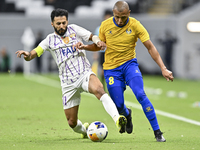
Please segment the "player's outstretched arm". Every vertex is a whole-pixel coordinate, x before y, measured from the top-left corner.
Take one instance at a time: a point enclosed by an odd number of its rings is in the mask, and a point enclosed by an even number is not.
[[[91,34],[89,38],[90,41],[93,41],[93,44],[87,45],[85,45],[81,42],[79,42],[74,45],[73,44],[73,49],[76,48],[82,50],[82,49],[90,51],[94,51],[105,50],[106,48],[106,44],[102,41],[101,41],[97,35],[95,35]]]
[[[33,50],[30,52],[22,50],[17,51],[15,54],[17,54],[17,57],[21,58],[21,55],[24,55],[24,59],[27,61],[29,61],[35,58],[36,56],[37,58],[37,54],[35,50]]]
[[[152,40],[149,40],[143,43],[148,50],[149,53],[153,59],[158,65],[160,68],[162,72],[162,74],[167,80],[167,81],[171,80],[172,82],[174,78],[172,72],[167,69],[163,62],[161,57],[156,48],[151,41]]]
[[[102,49],[100,48],[95,44],[93,43],[94,44],[85,45],[81,42],[76,43],[74,46],[73,44],[73,48],[76,48],[80,50],[84,50],[93,51],[98,51]]]

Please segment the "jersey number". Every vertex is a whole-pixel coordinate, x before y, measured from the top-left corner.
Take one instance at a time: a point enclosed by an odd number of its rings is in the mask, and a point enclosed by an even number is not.
[[[109,77],[109,85],[115,84],[114,83],[114,78],[113,77]]]

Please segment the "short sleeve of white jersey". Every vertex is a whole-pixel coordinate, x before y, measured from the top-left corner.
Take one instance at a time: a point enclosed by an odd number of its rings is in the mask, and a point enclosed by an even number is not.
[[[92,33],[93,32],[91,32],[86,29],[74,24],[70,24],[72,25],[68,25],[68,28],[71,28],[76,31],[77,36],[81,37],[84,41],[88,42],[90,37]]]
[[[39,45],[43,50],[45,52],[49,47],[49,46],[48,42],[49,44],[48,40],[48,36],[43,40],[41,41]]]

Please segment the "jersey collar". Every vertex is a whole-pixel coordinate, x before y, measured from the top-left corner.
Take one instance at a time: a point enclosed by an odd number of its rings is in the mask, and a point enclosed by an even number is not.
[[[121,28],[125,26],[126,26],[129,21],[129,16],[126,23],[124,24],[126,25],[121,26],[117,25],[117,22],[116,24],[115,20],[113,16],[113,21],[116,26]]]

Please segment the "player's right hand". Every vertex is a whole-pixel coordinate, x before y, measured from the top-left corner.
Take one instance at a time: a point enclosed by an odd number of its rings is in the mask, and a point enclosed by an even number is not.
[[[24,55],[24,59],[28,58],[30,56],[30,52],[25,51],[21,50],[18,51],[14,54],[17,54],[17,57],[21,58],[21,55]]]
[[[101,50],[105,50],[106,49],[106,45],[103,41],[99,41],[97,44],[97,45],[100,49]]]

